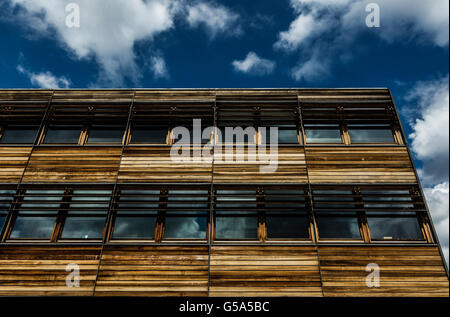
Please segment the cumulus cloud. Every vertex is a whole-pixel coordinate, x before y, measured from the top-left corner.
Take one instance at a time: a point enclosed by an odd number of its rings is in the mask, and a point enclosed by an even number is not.
[[[104,1],[80,0],[76,1],[80,9],[80,27],[67,27],[66,22],[67,15],[66,6],[74,1],[68,0],[8,0],[9,10],[13,17],[9,20],[31,29],[36,36],[43,36],[57,39],[61,46],[68,51],[73,58],[80,60],[95,60],[99,65],[100,70],[97,85],[104,86],[123,86],[126,78],[137,84],[142,76],[141,70],[137,65],[136,56],[134,48],[137,42],[145,40],[149,42],[154,52],[158,51],[155,41],[156,36],[175,28],[175,21],[178,17],[186,20],[191,28],[204,27],[213,38],[218,34],[236,34],[241,31],[237,23],[239,16],[224,6],[212,2],[183,0],[108,0],[106,6]],[[156,78],[167,77],[167,69],[165,62],[161,57],[149,57],[153,67],[152,71]]]
[[[123,84],[124,76],[136,81],[140,75],[135,63],[135,56],[133,48],[135,42],[144,39],[150,39],[160,33],[172,28],[174,15],[177,9],[176,2],[171,2],[167,0],[109,0],[107,6],[103,1],[77,0],[80,7],[80,28],[70,28],[66,26],[66,5],[73,1],[57,0],[9,0],[14,7],[19,10],[20,22],[34,30],[50,37],[55,36],[64,48],[68,50],[72,55],[79,59],[95,58],[101,69],[100,78],[110,84],[119,86]]]
[[[155,78],[168,78],[169,74],[165,60],[162,56],[157,55],[150,57],[150,68],[153,73]]]
[[[187,6],[187,21],[191,27],[197,27],[203,25],[207,30],[211,37],[215,37],[217,34],[221,33],[229,35],[238,35],[242,33],[242,31],[238,23],[239,19],[239,15],[227,8],[219,4],[199,1],[195,3]]]
[[[26,75],[30,79],[31,84],[39,88],[55,89],[66,88],[70,88],[70,80],[63,76],[59,77],[53,75],[50,71],[42,72],[38,73],[32,72],[26,69],[21,65],[17,65],[17,70],[22,74]]]
[[[443,78],[431,81],[420,82],[415,85],[407,95],[406,99],[409,103],[407,110],[417,109],[415,113],[416,118],[408,120],[413,132],[409,136],[411,143],[411,148],[415,157],[422,162],[422,167],[419,171],[420,178],[424,186],[424,191],[433,221],[443,249],[448,266],[449,248],[449,78],[448,75]],[[408,115],[411,116],[411,111],[407,111]]]
[[[411,145],[412,150],[418,159],[423,162],[423,166],[420,172],[421,178],[425,184],[436,184],[448,180],[449,170],[448,164],[449,160],[449,76],[437,80],[417,83],[408,94],[406,98],[409,104],[409,108],[418,109],[418,118],[409,121],[413,132],[408,136],[412,140]]]
[[[367,14],[366,5],[374,1],[366,0],[291,0],[290,3],[296,17],[291,23],[288,30],[280,32],[274,48],[288,52],[299,51],[299,63],[292,72],[292,76],[297,80],[315,80],[319,76],[308,76],[308,74],[317,71],[318,73],[329,72],[333,62],[346,62],[351,56],[347,51],[361,36],[371,33],[386,42],[415,40],[424,44],[430,44],[441,47],[447,47],[449,35],[449,18],[448,14],[449,4],[448,0],[437,0],[430,2],[419,0],[380,0],[376,2],[380,8],[381,28],[368,28],[365,23]]]
[[[275,62],[271,61],[267,59],[261,58],[254,52],[249,52],[244,60],[236,60],[232,62],[235,71],[244,73],[249,74],[260,75],[264,75],[272,73],[276,65]]]

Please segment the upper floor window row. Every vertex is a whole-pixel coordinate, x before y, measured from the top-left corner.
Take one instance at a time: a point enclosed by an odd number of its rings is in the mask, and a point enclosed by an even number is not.
[[[275,142],[279,144],[395,144],[403,144],[401,133],[389,125],[351,125],[345,126],[334,124],[305,124],[303,129],[297,125],[248,126],[244,127],[228,126],[208,127],[203,125],[197,129],[192,125],[173,127],[159,124],[149,125],[132,125],[127,133],[125,126],[117,125],[64,125],[50,124],[38,135],[39,126],[29,126],[11,125],[0,127],[0,144],[42,144],[46,145],[53,144],[68,144],[72,145],[107,144],[115,145],[130,144],[147,144],[170,145],[178,142],[197,143],[248,144],[259,144]],[[271,134],[271,128],[277,127],[276,134]]]

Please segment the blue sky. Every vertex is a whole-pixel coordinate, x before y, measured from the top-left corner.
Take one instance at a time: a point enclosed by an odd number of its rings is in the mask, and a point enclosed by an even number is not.
[[[390,87],[401,113],[403,124],[409,139],[441,240],[448,253],[448,151],[448,74],[449,70],[448,31],[448,0],[423,1],[419,0],[262,0],[256,1],[213,0],[0,0],[0,35],[4,46],[0,51],[0,88],[123,88],[128,87],[151,88],[332,87]],[[379,6],[380,27],[369,28],[366,24],[366,6],[371,1]],[[67,27],[66,18],[75,11],[66,12],[66,6],[69,2],[79,5],[80,27]]]

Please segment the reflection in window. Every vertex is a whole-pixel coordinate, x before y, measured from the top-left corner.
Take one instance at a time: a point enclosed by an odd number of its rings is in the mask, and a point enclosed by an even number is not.
[[[257,239],[257,217],[248,217],[244,216],[238,217],[226,217],[216,216],[216,233],[215,235],[216,239]]]
[[[75,217],[73,212],[66,220],[64,226],[63,234],[62,235],[62,239],[98,239],[102,238],[103,231],[105,223],[106,217]]]
[[[120,191],[120,196],[117,208],[113,235],[113,239],[140,239],[153,240],[155,236],[156,219],[157,219],[160,190],[144,190],[124,189]]]
[[[324,189],[322,190],[313,190],[313,200],[319,237],[322,239],[361,239],[357,212],[355,210],[357,207],[352,190],[340,190]]]
[[[78,144],[82,128],[81,126],[69,127],[70,126],[64,127],[50,126],[47,131],[45,136],[44,143],[47,144],[63,143],[70,144]]]
[[[206,239],[206,234],[207,222],[206,213],[201,217],[175,217],[167,216],[165,220],[165,238],[172,239]]]
[[[336,213],[317,213],[316,218],[318,229],[320,239],[360,239],[361,237],[358,220],[356,213],[334,212]]]
[[[88,143],[122,143],[125,127],[107,126],[93,126],[89,128],[88,135]]]
[[[131,142],[133,144],[166,144],[167,140],[166,140],[168,132],[167,126],[150,126],[152,127],[144,126],[135,126],[132,131]]]
[[[372,240],[424,240],[418,221],[417,217],[414,212],[408,213],[402,213],[398,215],[385,215],[374,212],[367,212],[368,219],[367,217]]]
[[[278,129],[278,144],[297,144],[299,143],[298,138],[298,131],[296,126],[279,126]],[[270,129],[272,127],[266,127],[264,131],[264,129],[260,129],[261,137],[262,142],[266,144],[270,144],[271,140]]]
[[[216,239],[257,239],[257,230],[258,224],[257,215],[256,192],[255,190],[217,190],[216,195],[216,201],[215,236]]]
[[[305,129],[306,139],[307,143],[342,143],[341,132],[339,126],[335,125],[325,126],[309,125],[305,125]]]
[[[363,126],[363,127],[348,125],[350,138],[352,143],[395,143],[391,128],[389,126],[385,127],[382,126],[378,127],[374,127],[370,129],[367,129],[367,126]]]
[[[0,143],[5,144],[34,144],[38,128],[37,126],[26,127],[14,126],[7,126],[0,137]]]
[[[16,220],[10,237],[13,239],[50,239],[51,237],[56,219],[56,215],[49,217],[34,216],[30,216],[24,213],[19,212],[18,216]]]
[[[71,201],[65,222],[61,239],[99,239],[102,237],[109,205],[111,190],[83,190],[77,189],[73,191]]]
[[[164,237],[167,239],[205,239],[206,235],[208,208],[208,190],[169,190],[167,204],[167,209],[165,213],[165,226]]]
[[[155,238],[156,212],[154,213],[142,213],[142,217],[136,216],[129,216],[119,215],[116,219],[114,228],[113,239],[146,239],[151,240]]]

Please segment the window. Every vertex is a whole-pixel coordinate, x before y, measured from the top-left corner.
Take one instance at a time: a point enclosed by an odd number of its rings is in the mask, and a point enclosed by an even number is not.
[[[392,130],[389,126],[374,126],[366,125],[362,126],[354,125],[348,125],[348,129],[350,137],[352,143],[393,143],[395,142]]]
[[[425,212],[423,202],[414,203],[411,194],[408,190],[394,189],[396,190],[372,190],[364,189],[362,192],[366,214],[372,240],[424,240],[418,219],[417,212]]]
[[[136,239],[151,240],[155,239],[155,234],[160,196],[160,190],[121,189],[120,196],[117,206],[116,213],[113,236],[111,237],[114,239]]]
[[[7,126],[1,134],[0,132],[0,143],[5,144],[34,144],[34,143],[39,126]]]
[[[353,193],[351,190],[337,190],[326,189],[322,190],[313,190],[313,198],[314,208],[318,230],[319,239],[361,239],[360,227],[358,218],[357,207],[354,200]]]
[[[15,190],[8,188],[0,188],[0,234],[2,231],[2,229],[6,221],[6,218],[10,209],[13,199],[15,192]]]
[[[256,131],[254,127],[249,125],[246,125],[242,127],[222,126],[217,129],[219,134],[217,138],[217,142],[227,144],[233,143],[234,144],[255,144],[256,136]]]
[[[78,144],[82,128],[82,126],[50,126],[47,130],[44,140],[44,144],[59,144],[57,143],[66,144]]]
[[[256,197],[256,190],[238,190],[218,189],[216,191],[215,214],[215,238],[218,240],[257,240],[258,236],[257,232],[258,226],[258,217]]]
[[[320,125],[307,124],[305,127],[306,143],[343,143],[342,140],[340,127],[336,125]]]
[[[306,207],[306,202],[305,200],[307,196],[303,190],[289,189],[287,188],[282,190],[274,189],[268,189],[264,191],[264,200],[265,220],[267,231],[267,239],[309,239],[309,228],[310,222]]]
[[[368,212],[367,215],[368,223],[370,230],[372,240],[424,240],[417,217],[416,212],[402,212],[394,216],[392,214],[388,214],[376,212]]]
[[[74,188],[76,189],[51,189],[47,190],[27,189],[17,198],[19,199],[14,225],[9,239],[37,239],[48,240],[54,242],[60,239],[74,239],[81,240],[96,239],[98,240],[102,238],[104,228],[110,200],[111,190],[89,190]]]
[[[277,127],[278,131],[278,144],[297,144],[299,143],[298,134],[298,130],[296,126],[279,126]],[[263,143],[269,144],[271,143],[271,139],[270,132],[271,127],[265,127],[265,131],[263,128],[259,130],[261,134],[261,139]]]
[[[168,126],[135,126],[132,131],[131,142],[133,144],[167,144]]]
[[[49,240],[52,238],[52,234],[63,197],[64,190],[26,190],[23,196],[19,197],[20,201],[19,208],[10,237],[12,239],[44,239]]]
[[[206,239],[207,219],[209,212],[209,198],[207,190],[169,190],[168,195],[167,208],[165,212],[165,220],[164,239]]]
[[[87,144],[98,143],[114,143],[121,144],[123,139],[125,128],[118,126],[102,126],[94,125],[89,128],[88,133],[88,137]]]
[[[61,239],[100,239],[102,238],[106,220],[106,216],[108,212],[111,193],[111,190],[94,190],[74,189],[70,196],[70,202],[64,224]]]

